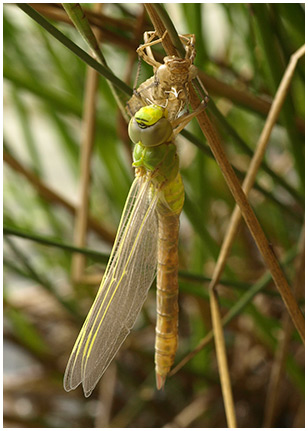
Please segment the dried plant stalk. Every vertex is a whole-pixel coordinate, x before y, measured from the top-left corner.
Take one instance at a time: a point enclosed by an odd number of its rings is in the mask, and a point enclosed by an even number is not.
[[[81,174],[80,183],[80,202],[77,209],[74,232],[74,245],[81,247],[85,246],[88,226],[89,204],[89,195],[91,171],[90,170],[93,145],[95,136],[96,114],[96,96],[98,87],[99,75],[94,69],[88,67],[87,74],[84,107],[84,113],[82,133],[83,137],[82,138],[80,158],[80,170]],[[86,260],[84,255],[77,253],[72,256],[72,268],[71,272],[73,281],[78,282],[84,273]]]
[[[225,343],[224,339],[223,330],[218,299],[217,293],[214,289],[210,289],[210,302],[212,323],[217,359],[222,390],[223,395],[227,421],[229,428],[237,428],[234,404],[232,392],[231,381],[228,367]]]
[[[97,94],[99,79],[99,75],[95,70],[88,66],[87,69],[87,74],[84,101],[84,111],[82,127],[82,137],[80,159],[80,171],[81,175],[80,182],[80,203],[77,209],[74,234],[74,244],[79,247],[85,247],[88,224],[89,206],[89,200],[91,173],[91,160],[94,141],[95,137],[96,119]],[[85,272],[86,258],[84,254],[77,253],[72,256],[72,263],[71,274],[73,282],[79,282]],[[101,5],[96,3],[95,9],[100,10]],[[96,41],[95,36],[99,37],[99,33],[93,36]]]

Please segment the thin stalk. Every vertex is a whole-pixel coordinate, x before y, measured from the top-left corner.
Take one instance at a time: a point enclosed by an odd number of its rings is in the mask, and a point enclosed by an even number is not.
[[[99,62],[108,68],[107,63],[102,52],[99,47],[96,36],[92,30],[90,25],[82,8],[79,3],[62,3],[63,7],[75,26],[85,41],[91,49],[98,62]]]
[[[80,4],[76,3],[62,3],[62,5],[82,37],[91,49],[94,56],[97,60],[101,64],[111,71],[100,48],[96,37]],[[120,110],[123,116],[128,123],[128,118],[123,104],[120,99],[117,89],[112,82],[108,80],[108,84]],[[100,4],[98,3],[98,4],[100,8]]]
[[[220,379],[222,390],[228,426],[230,428],[237,428],[236,421],[235,410],[230,377],[226,353],[225,343],[224,339],[223,330],[222,320],[221,319],[220,310],[217,293],[214,289],[210,289],[210,304],[214,338]]]
[[[99,81],[99,74],[93,69],[88,66],[85,87],[84,102],[84,106],[81,135],[80,170],[80,195],[75,218],[74,235],[74,244],[78,247],[84,247],[86,243],[86,237],[88,225],[91,167],[91,161],[95,135],[96,125],[97,93]],[[78,4],[73,5],[67,4],[62,4],[71,18],[77,17],[77,22],[73,21],[76,27],[85,28],[83,37],[86,39],[101,63],[106,64],[104,57],[99,48],[96,37],[100,37],[98,31],[96,36],[92,31],[90,26],[87,21],[85,23],[85,17],[81,8]],[[86,260],[84,254],[74,254],[72,257],[71,273],[73,281],[78,282],[82,277],[85,270]],[[96,7],[100,9],[100,5],[96,3]],[[72,12],[76,10],[76,15]]]
[[[95,428],[108,428],[112,415],[111,416],[112,411],[113,401],[116,391],[117,375],[117,370],[116,363],[112,362],[102,377],[99,383],[99,389],[98,408],[98,412],[95,418]]]
[[[94,260],[98,261],[102,263],[107,264],[109,256],[103,253],[85,248],[81,248],[67,244],[61,242],[55,239],[49,238],[45,236],[37,235],[36,233],[28,232],[19,229],[15,227],[4,225],[3,230],[3,234],[6,236],[10,236],[10,235],[19,237],[39,243],[44,245],[56,247],[66,251],[82,253],[88,256]]]
[[[162,22],[164,31],[167,30],[171,42],[178,56],[183,57],[185,56],[185,50],[178,36],[178,34],[173,23],[170,19],[166,11],[162,5],[158,3],[154,3],[150,5],[152,6],[146,5],[150,17],[156,30],[160,33],[160,25],[161,27],[160,20]],[[154,13],[152,12],[152,8],[156,12]],[[158,35],[161,37],[163,33]],[[170,51],[170,46],[169,49]]]

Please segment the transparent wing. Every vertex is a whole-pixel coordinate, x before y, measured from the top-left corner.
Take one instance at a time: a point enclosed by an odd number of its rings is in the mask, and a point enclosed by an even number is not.
[[[143,177],[135,179],[127,199],[111,256],[97,295],[76,341],[65,372],[64,381],[64,388],[68,391],[74,389],[82,382],[85,396],[89,396],[102,375],[126,338],[135,322],[155,276],[157,264],[157,231],[156,206],[158,198],[158,192],[152,192],[150,181]]]

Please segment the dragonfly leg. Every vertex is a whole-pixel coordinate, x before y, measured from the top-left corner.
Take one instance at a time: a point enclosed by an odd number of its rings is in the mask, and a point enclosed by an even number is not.
[[[200,97],[204,100],[206,104],[209,102],[209,97],[208,93],[203,85],[203,84],[199,77],[197,75],[192,83],[196,91]]]
[[[163,37],[158,37],[157,33],[155,32],[157,31],[149,31],[144,33],[144,42],[145,42],[143,46],[146,50],[148,55],[154,59],[155,60],[151,47],[151,46],[161,43],[165,37],[167,33],[167,29],[162,36]],[[152,40],[156,38],[154,37],[157,37],[157,39],[156,40]]]
[[[177,136],[186,126],[190,121],[206,108],[206,101],[202,100],[197,109],[192,112],[193,113],[184,114],[180,117],[171,122],[173,129],[174,136]]]
[[[185,49],[186,53],[185,58],[191,61],[191,63],[193,63],[196,55],[195,42],[195,35],[193,34],[186,34],[182,35],[179,35],[181,41],[185,47]]]
[[[144,35],[144,39],[145,43],[137,48],[137,52],[139,56],[143,58],[144,61],[150,65],[155,68],[157,68],[162,64],[157,61],[156,61],[151,48],[154,45],[162,42],[162,41],[165,36],[166,31],[162,37],[155,40],[153,40],[157,35],[155,31],[153,32],[145,32]]]

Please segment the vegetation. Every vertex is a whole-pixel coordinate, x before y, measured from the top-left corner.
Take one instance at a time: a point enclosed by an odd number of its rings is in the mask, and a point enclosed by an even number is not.
[[[166,4],[164,8],[139,4],[88,4],[83,7],[104,55],[92,52],[60,4],[6,5],[4,9],[4,355],[4,426],[9,427],[222,427],[236,423],[238,427],[304,427],[304,349],[302,341],[302,316],[296,304],[304,305],[304,61],[300,54],[290,74],[291,83],[286,96],[277,91],[291,57],[304,43],[304,10],[302,4]],[[137,70],[136,48],[141,44],[143,31],[157,28],[155,16],[171,20],[180,34],[196,34],[196,66],[210,97],[208,108],[209,124],[205,137],[195,119],[177,140],[186,194],[180,234],[180,319],[177,367],[167,380],[164,392],[156,392],[154,370],[155,290],[153,286],[135,327],[91,397],[85,400],[80,388],[67,394],[62,387],[63,373],[76,336],[91,305],[105,267],[128,191],[133,179],[131,145],[127,133],[127,121],[121,113],[132,92]],[[266,151],[249,195],[249,202],[262,228],[260,232],[228,169],[228,164],[215,162],[217,147],[209,131],[216,130],[222,147],[240,182],[244,180],[264,127],[270,120],[275,126],[263,144]],[[235,202],[242,202],[245,219],[233,240],[228,228]],[[221,248],[228,237],[232,246],[221,278],[214,270]],[[138,84],[154,74],[152,69],[142,62]],[[269,117],[270,107],[283,102],[277,122]],[[284,271],[273,280],[267,268],[273,271],[277,259]],[[161,60],[166,53],[159,44],[155,52]],[[260,243],[270,258],[264,260],[258,250]],[[262,229],[271,245],[264,242]],[[220,316],[224,325],[223,338]]]

